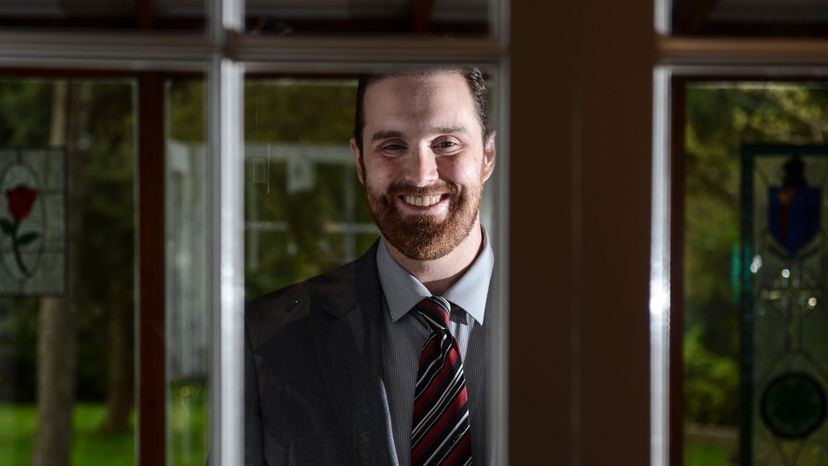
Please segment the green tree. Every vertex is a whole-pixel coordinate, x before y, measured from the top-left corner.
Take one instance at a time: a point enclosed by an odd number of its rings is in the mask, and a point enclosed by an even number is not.
[[[107,416],[101,429],[108,432],[129,430],[133,398],[132,318],[134,287],[134,132],[133,85],[126,81],[80,80],[74,81],[17,79],[0,82],[0,145],[38,147],[50,145],[66,147],[68,156],[67,294],[65,298],[41,298],[38,312],[31,312],[32,299],[4,300],[6,312],[0,325],[10,325],[22,331],[13,335],[17,349],[13,356],[16,367],[36,367],[38,375],[37,392],[25,376],[15,378],[14,400],[38,400],[38,433],[33,464],[68,464],[72,433],[70,421],[74,400],[107,401]],[[26,323],[35,319],[39,322],[37,326]]]
[[[688,86],[686,100],[685,152],[684,273],[685,333],[684,350],[685,372],[685,420],[735,425],[739,423],[738,398],[739,319],[739,258],[741,210],[740,206],[741,148],[743,144],[791,144],[824,143],[828,134],[828,90],[815,85],[775,83],[701,83]]]

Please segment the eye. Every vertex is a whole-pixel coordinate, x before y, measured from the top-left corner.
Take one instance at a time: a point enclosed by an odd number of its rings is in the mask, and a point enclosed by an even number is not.
[[[384,144],[380,147],[383,152],[394,154],[404,151],[406,149],[405,145],[399,143],[395,143],[391,142],[393,143],[388,143]]]
[[[436,152],[443,154],[452,154],[460,150],[462,147],[461,143],[457,139],[449,137],[443,137],[436,140],[432,143],[432,149]]]

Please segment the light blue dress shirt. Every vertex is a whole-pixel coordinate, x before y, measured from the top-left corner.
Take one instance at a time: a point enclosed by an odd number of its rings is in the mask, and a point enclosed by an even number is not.
[[[432,295],[421,282],[402,267],[389,253],[383,237],[378,247],[377,263],[381,287],[385,298],[383,345],[383,378],[388,394],[394,441],[400,466],[410,466],[410,440],[415,387],[421,349],[430,334],[430,329],[416,312],[410,312],[418,302]],[[458,344],[464,364],[471,356],[484,361],[483,354],[469,354],[469,342],[474,332],[482,332],[490,283],[494,262],[494,256],[485,231],[483,230],[483,249],[469,269],[455,282],[443,296],[453,304],[449,328]],[[470,413],[474,463],[484,464],[486,433],[485,417],[474,413],[481,413],[487,400],[473,400],[470,393],[470,406],[478,408]],[[466,364],[465,371],[468,386],[486,384],[484,369],[472,370]],[[470,351],[484,352],[484,345],[475,345]]]

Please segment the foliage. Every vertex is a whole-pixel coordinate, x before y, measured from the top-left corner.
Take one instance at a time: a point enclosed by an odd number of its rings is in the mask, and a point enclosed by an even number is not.
[[[199,79],[180,79],[169,81],[167,92],[169,115],[169,122],[167,128],[167,138],[193,144],[201,144],[205,143],[206,113],[206,92],[204,81]]]
[[[362,189],[356,178],[348,147],[348,141],[354,131],[353,114],[356,84],[353,80],[327,79],[266,79],[248,78],[245,84],[245,141],[247,153],[245,172],[245,221],[278,226],[261,229],[247,226],[245,234],[246,266],[246,295],[249,299],[321,273],[348,260],[348,240],[354,241],[353,253],[359,254],[368,248],[378,235],[372,232],[355,234],[352,238],[341,232],[331,231],[331,224],[359,223],[372,224],[371,216],[362,197]],[[169,136],[175,141],[195,145],[204,145],[204,86],[201,80],[176,80],[169,86],[170,114]],[[313,183],[311,189],[289,189],[289,169],[287,156],[275,149],[272,158],[268,156],[265,179],[253,182],[257,175],[250,154],[251,146],[293,147],[311,153],[316,150],[341,149],[342,160],[318,160],[311,164]]]
[[[17,300],[3,299],[0,302],[0,400],[13,401],[30,401],[34,399],[36,366],[35,353],[38,307],[38,300],[32,299]]]
[[[337,80],[249,80],[246,86],[245,131],[247,144],[291,145],[305,148],[319,146],[341,149],[342,158],[319,160],[313,164],[313,189],[288,189],[289,167],[282,156],[269,172],[268,189],[249,183],[247,199],[255,198],[257,207],[246,205],[246,216],[288,225],[282,232],[248,230],[248,242],[256,235],[259,255],[248,264],[247,287],[251,297],[325,271],[368,248],[377,236],[373,231],[355,232],[351,251],[346,243],[348,236],[331,225],[371,224],[346,144],[353,131],[354,82]],[[82,180],[70,180],[70,189],[83,188],[82,235],[76,240],[80,251],[76,325],[78,347],[77,400],[103,401],[107,387],[107,321],[114,302],[133,308],[135,249],[135,84],[129,81],[83,80],[91,94],[83,102],[88,124],[76,132],[78,139],[67,141],[71,164],[80,164]],[[0,401],[34,403],[35,389],[38,299],[0,299]],[[44,146],[50,139],[55,80],[0,80],[0,145]],[[171,80],[168,85],[168,139],[195,145],[205,144],[205,87],[202,80]],[[74,454],[76,464],[105,464],[130,464],[124,455],[133,451],[131,436],[99,437],[92,434],[104,417],[102,405],[77,404]],[[206,450],[204,434],[203,389],[194,397],[183,397],[184,387],[175,387],[169,414],[174,444],[190,445],[193,465],[204,461],[197,454]],[[0,416],[0,449],[14,447],[12,452],[0,452],[0,458],[13,458],[13,464],[25,464],[31,449],[36,411],[30,404],[5,407]],[[74,125],[75,112],[67,116]]]
[[[53,86],[51,81],[26,80],[2,80],[0,84],[0,144],[12,146],[42,145],[49,140],[52,102]]]
[[[720,424],[724,421],[730,421],[738,416],[738,409],[737,398],[733,396],[738,391],[738,367],[736,362],[731,358],[721,356],[708,350],[701,341],[702,328],[699,324],[685,332],[684,345],[686,383],[684,387],[686,411],[693,414],[693,421],[708,424]]]
[[[0,304],[0,400],[33,400],[35,391],[35,356],[38,300],[34,299],[1,299]],[[42,80],[0,80],[0,146],[43,146],[49,142],[53,90],[53,82]]]
[[[336,160],[318,159],[311,162],[313,182],[309,189],[290,189],[290,161],[279,154],[270,166],[266,183],[251,183],[252,176],[247,175],[245,219],[286,224],[283,231],[258,231],[248,228],[246,239],[252,254],[258,255],[247,263],[246,288],[247,296],[253,297],[316,275],[354,258],[368,248],[378,234],[369,232],[350,235],[335,230],[335,225],[352,226],[357,223],[372,225],[371,217],[362,196],[362,189],[356,177],[347,142],[354,132],[353,108],[355,99],[355,82],[323,79],[311,80],[278,79],[274,80],[249,80],[245,87],[245,131],[247,144],[267,144],[300,148],[310,154],[317,150],[335,150],[339,155]],[[248,159],[247,166],[248,174],[254,168]]]
[[[740,156],[742,143],[783,143],[790,144],[823,143],[828,135],[828,89],[814,85],[775,83],[701,83],[687,85],[684,172],[684,307],[685,421],[690,421],[738,425],[739,290],[738,255],[741,237],[740,178]]]
[[[134,85],[125,81],[87,80],[91,95],[83,103],[89,113],[88,127],[80,129],[80,139],[67,142],[70,155],[68,164],[80,164],[82,180],[69,180],[70,190],[81,185],[85,191],[82,224],[83,235],[69,241],[80,241],[80,289],[76,290],[78,314],[76,324],[78,339],[77,392],[80,400],[102,400],[106,389],[106,359],[99,356],[107,353],[107,308],[113,300],[132,308],[135,222],[135,201],[133,193],[135,137],[133,100]],[[55,80],[17,80],[0,81],[0,146],[48,146],[50,139],[52,100]],[[10,362],[5,362],[0,354],[0,368],[9,364],[14,372],[14,386],[3,399],[34,401],[35,388],[37,299],[29,298],[4,299],[0,305],[0,329],[6,327],[16,329],[5,337],[13,340],[14,353]],[[102,286],[102,277],[106,277],[107,286]]]
[[[99,355],[108,353],[108,317],[113,305],[125,306],[131,312],[134,306],[136,213],[137,207],[135,196],[135,127],[133,101],[134,86],[126,82],[101,82],[92,85],[90,122],[86,137],[80,141],[79,156],[83,157],[83,173],[86,192],[79,251],[81,255],[79,308],[83,310],[78,319],[78,393],[79,400],[101,400],[105,396],[107,360]],[[107,286],[101,286],[101,276],[108,277]],[[132,331],[122,336],[132,341]]]
[[[245,86],[245,139],[246,143],[257,142],[288,142],[322,144],[327,143],[341,145],[345,150],[354,130],[353,118],[356,86],[356,81],[330,80],[296,80],[292,79],[262,80],[250,79]]]

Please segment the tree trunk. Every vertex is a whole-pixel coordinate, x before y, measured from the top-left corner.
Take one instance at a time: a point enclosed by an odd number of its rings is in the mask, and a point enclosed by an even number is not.
[[[66,466],[70,464],[72,433],[72,413],[74,393],[76,342],[74,322],[77,311],[76,299],[80,269],[78,249],[83,211],[83,199],[82,162],[75,151],[76,143],[87,123],[91,96],[90,83],[69,83],[57,80],[54,93],[50,144],[54,146],[66,146],[68,153],[68,218],[66,247],[67,259],[67,288],[63,298],[41,298],[38,325],[38,422],[32,462],[33,466]]]
[[[129,297],[130,290],[124,290],[123,284],[132,283],[125,278],[113,280],[107,308],[109,313],[108,330],[108,374],[106,414],[101,430],[107,433],[119,433],[130,432],[130,416],[133,405],[133,385],[132,381],[133,367],[131,355],[132,341],[132,309]],[[130,273],[131,269],[127,269],[123,273]]]
[[[72,423],[71,424],[73,399],[75,342],[73,321],[67,300],[62,298],[41,298],[38,327],[38,427],[34,451],[33,466],[65,466],[70,463]]]

